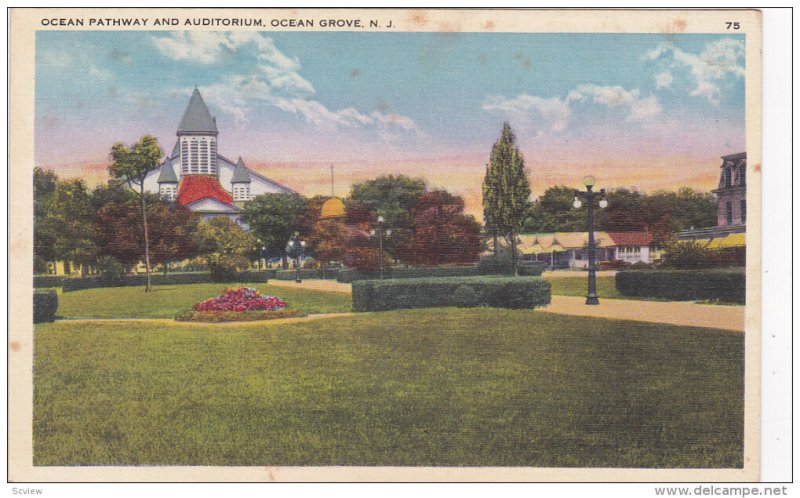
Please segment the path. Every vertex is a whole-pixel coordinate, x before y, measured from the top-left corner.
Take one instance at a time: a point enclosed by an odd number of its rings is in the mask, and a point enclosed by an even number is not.
[[[167,318],[73,318],[58,319],[58,322],[83,324],[87,323],[110,322],[131,322],[151,324],[186,326],[199,326],[206,327],[210,325],[225,327],[244,327],[253,326],[276,325],[299,323],[322,319],[345,317],[355,315],[351,312],[344,312],[340,313],[325,313],[309,315],[304,317],[298,317],[280,318],[265,320],[222,322],[200,322],[178,321]]]
[[[744,332],[744,306],[735,306],[697,304],[690,302],[675,302],[613,299],[600,298],[600,305],[585,305],[585,297],[560,296],[554,295],[550,305],[540,309],[545,312],[568,315],[618,319],[686,326],[714,328]]]
[[[289,287],[299,289],[322,291],[350,294],[351,292],[351,284],[347,283],[341,283],[335,280],[323,280],[313,279],[303,280],[300,284],[292,280],[284,280],[270,279],[267,285],[281,287]]]

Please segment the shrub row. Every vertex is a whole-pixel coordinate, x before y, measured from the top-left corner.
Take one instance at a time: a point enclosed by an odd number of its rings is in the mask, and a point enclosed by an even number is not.
[[[232,276],[224,277],[214,276],[209,273],[154,274],[150,275],[152,285],[176,285],[202,283],[226,282],[237,283],[244,282],[267,283],[269,275],[265,272],[241,272]],[[146,275],[136,275],[132,276],[126,276],[121,279],[105,279],[101,277],[69,278],[63,280],[62,291],[67,292],[92,288],[128,286],[144,286],[146,281]]]
[[[498,267],[472,265],[470,266],[443,266],[400,268],[389,268],[384,270],[383,279],[412,278],[462,277],[475,276],[497,275],[502,274]],[[341,270],[336,280],[343,283],[350,283],[361,280],[380,279],[380,272],[373,272],[353,270]],[[519,266],[519,276],[541,276],[544,264],[525,264]]]
[[[492,307],[527,309],[550,304],[551,288],[550,283],[539,278],[491,276],[451,277],[369,280],[354,281],[352,289],[353,307],[355,311],[381,311],[386,310],[448,306],[469,307],[485,306]]]
[[[33,296],[33,322],[35,323],[54,322],[58,306],[58,294],[54,291],[34,291]]]
[[[47,275],[35,275],[33,278],[33,284],[34,288],[48,288],[61,287],[65,277],[61,276]]]
[[[744,304],[745,300],[745,293],[746,289],[744,269],[715,270],[634,270],[617,272],[615,280],[617,289],[622,295],[638,297],[653,297],[674,300],[690,300],[713,299]]]
[[[319,279],[323,278],[323,274],[322,270],[316,269],[307,269],[305,268],[300,270],[300,275],[301,279]],[[278,270],[273,277],[278,280],[294,280],[296,277],[296,270],[292,269],[287,270]],[[329,269],[325,269],[324,274],[325,279],[335,279],[339,276],[340,270],[337,268],[333,268]]]

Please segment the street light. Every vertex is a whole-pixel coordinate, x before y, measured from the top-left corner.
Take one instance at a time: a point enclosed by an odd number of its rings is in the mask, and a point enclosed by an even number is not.
[[[295,232],[293,236],[288,243],[288,248],[290,252],[294,248],[295,266],[295,283],[302,283],[300,268],[300,261],[303,248],[306,246],[306,241],[299,239],[299,233]]]
[[[596,180],[590,175],[583,178],[583,182],[586,188],[585,193],[575,189],[575,195],[573,207],[577,209],[581,207],[584,200],[587,204],[588,208],[588,292],[585,304],[590,305],[597,305],[599,302],[596,293],[595,243],[594,238],[593,216],[594,202],[598,197],[600,209],[607,207],[608,203],[605,197],[605,189],[601,189],[598,193],[592,190]]]
[[[384,279],[384,263],[383,240],[383,226],[385,222],[385,218],[382,216],[378,216],[377,221],[377,231],[379,237],[380,259],[379,263],[380,267],[380,279]],[[374,228],[370,232],[374,237],[376,230]],[[386,234],[387,236],[391,235],[391,230],[387,230]]]

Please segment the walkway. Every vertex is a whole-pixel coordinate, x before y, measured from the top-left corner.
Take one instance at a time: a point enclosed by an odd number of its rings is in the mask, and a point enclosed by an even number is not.
[[[744,306],[736,306],[697,304],[690,302],[675,302],[611,299],[600,298],[600,305],[585,305],[585,297],[559,296],[552,296],[550,305],[539,310],[546,312],[560,314],[647,322],[686,326],[713,328],[744,332]]]
[[[714,328],[744,332],[744,306],[736,306],[696,304],[691,302],[676,302],[612,299],[600,298],[600,304],[595,306],[586,306],[584,297],[576,297],[553,295],[551,305],[539,310],[546,312],[566,315],[581,316],[659,323],[674,325]],[[305,280],[301,283],[290,281],[279,281],[272,279],[268,285],[301,288],[342,293],[351,293],[351,286],[334,280]],[[586,277],[584,272],[550,272],[546,278],[555,278]]]

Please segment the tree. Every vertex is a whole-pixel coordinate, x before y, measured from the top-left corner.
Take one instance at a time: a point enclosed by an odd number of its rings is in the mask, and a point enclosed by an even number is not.
[[[368,230],[374,227],[379,216],[384,218],[384,228],[392,230],[392,237],[384,241],[384,248],[386,252],[397,257],[403,255],[398,252],[398,248],[404,246],[411,237],[413,229],[413,210],[419,198],[427,189],[424,179],[414,178],[404,175],[384,175],[352,186],[348,206],[359,206],[354,209],[348,209],[348,215],[358,214],[360,219],[356,223],[362,228]]]
[[[328,220],[319,220],[314,226],[308,239],[308,244],[307,248],[316,260],[320,262],[324,271],[325,265],[335,261],[342,261],[346,252],[347,244],[348,229],[343,220],[337,219],[330,219]]]
[[[58,182],[49,204],[49,212],[43,221],[41,230],[52,235],[52,250],[55,257],[80,265],[82,269],[82,276],[86,274],[87,267],[95,261],[97,248],[94,241],[93,214],[88,191],[83,180],[76,179]]]
[[[504,234],[512,251],[512,260],[515,274],[517,274],[517,236],[530,209],[530,187],[525,170],[524,156],[515,145],[515,137],[507,121],[503,126],[501,135],[492,148],[489,165],[483,185],[484,199],[484,210],[488,220],[487,231],[493,233]]]
[[[480,252],[480,237],[481,225],[470,215],[464,215],[464,202],[462,198],[442,190],[423,193],[414,210],[414,221],[413,236],[407,244],[404,259],[415,265],[428,265],[462,263],[471,263],[477,260]]]
[[[524,230],[532,232],[578,231],[585,229],[586,215],[572,206],[574,198],[574,189],[562,185],[548,188],[537,200],[533,202],[524,223]]]
[[[53,196],[56,190],[59,180],[54,172],[37,167],[34,171],[34,236],[33,243],[35,272],[42,273],[47,272],[47,261],[54,261],[57,257],[55,250],[55,241],[58,236],[57,227],[54,223],[48,222],[48,218],[52,212],[51,207]]]
[[[290,239],[299,227],[299,218],[306,205],[306,200],[297,194],[265,194],[256,197],[245,205],[242,221],[249,226],[252,233],[261,240],[263,245],[272,253],[278,253],[282,255],[284,268],[288,267],[286,247]]]
[[[237,223],[226,217],[215,217],[207,221],[200,222],[194,233],[194,243],[198,253],[204,257],[213,274],[217,276],[226,276],[237,271],[249,268],[250,262],[248,256],[252,255],[256,242],[255,236],[251,233],[245,231]]]
[[[151,288],[151,272],[150,249],[144,183],[147,175],[158,168],[163,152],[155,137],[146,135],[130,147],[118,142],[113,145],[110,155],[111,163],[108,168],[109,172],[113,178],[120,179],[127,183],[130,189],[137,194],[140,200],[145,253],[146,281],[145,291],[149,292]]]
[[[194,234],[200,221],[199,215],[176,203],[169,203],[160,199],[149,204],[148,211],[148,218],[150,222],[152,253],[152,263],[161,264],[166,275],[169,263],[193,257],[196,253]]]
[[[142,260],[144,253],[143,234],[138,228],[141,222],[141,215],[138,211],[139,207],[137,200],[131,199],[127,201],[117,200],[106,203],[96,213],[94,228],[95,239],[101,255],[115,258],[128,271]]]

